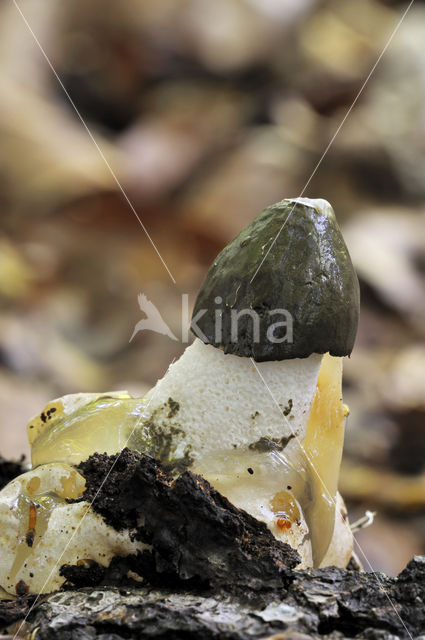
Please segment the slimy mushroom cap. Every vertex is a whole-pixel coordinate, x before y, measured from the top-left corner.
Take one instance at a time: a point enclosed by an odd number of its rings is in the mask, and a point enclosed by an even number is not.
[[[203,335],[198,336],[205,342],[221,349],[225,352],[262,361],[305,358],[314,353],[329,353],[335,356],[350,355],[355,341],[359,311],[359,285],[348,251],[340,231],[331,205],[323,199],[296,198],[284,200],[267,208],[218,255],[209,270],[196,300],[193,316]],[[286,311],[285,318],[291,317],[292,335],[288,337],[287,326],[282,320],[282,309]],[[255,335],[254,323],[250,309],[259,317],[259,333]],[[231,323],[238,313],[236,336]],[[220,318],[221,328],[217,332],[217,318]]]

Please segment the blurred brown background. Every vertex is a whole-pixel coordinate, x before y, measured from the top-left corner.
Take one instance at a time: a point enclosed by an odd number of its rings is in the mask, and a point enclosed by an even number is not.
[[[23,0],[18,4],[175,278],[173,283],[13,3],[0,1],[0,453],[12,457],[28,451],[24,426],[47,400],[65,393],[124,388],[141,395],[185,348],[163,336],[144,331],[129,344],[134,325],[142,317],[136,298],[141,290],[153,301],[176,334],[180,335],[181,293],[189,292],[191,304],[213,256],[268,203],[299,195],[405,9],[406,3],[371,0],[225,0],[95,1]],[[345,365],[345,400],[350,406],[341,487],[354,521],[368,509],[378,511],[374,525],[357,536],[373,567],[396,573],[414,553],[425,553],[425,354],[424,339],[425,207],[425,5],[417,0],[303,195],[328,199],[333,204],[362,283],[362,314],[356,349]]]

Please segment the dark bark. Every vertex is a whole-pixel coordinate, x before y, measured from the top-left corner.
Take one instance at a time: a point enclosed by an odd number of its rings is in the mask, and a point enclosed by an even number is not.
[[[296,570],[297,554],[288,546],[276,540],[264,524],[236,508],[200,477],[188,472],[174,480],[165,474],[153,458],[125,450],[119,458],[96,454],[79,466],[87,481],[85,499],[94,500],[93,508],[117,529],[128,528],[138,537],[151,545],[151,550],[126,558],[115,557],[107,570],[90,561],[74,566],[65,566],[61,568],[68,581],[67,589],[38,599],[26,596],[15,601],[0,601],[0,630],[16,632],[20,620],[27,619],[19,633],[29,638],[36,629],[36,640],[117,640],[128,638],[167,640],[262,640],[280,633],[279,640],[299,640],[303,638],[385,640],[418,637],[425,629],[425,557],[415,558],[397,578],[349,569]],[[134,583],[137,573],[142,582]]]
[[[204,594],[174,590],[127,587],[97,587],[55,593],[36,605],[29,615],[25,631],[30,632],[37,628],[36,640],[93,640],[117,640],[128,638],[167,640],[261,640],[282,632],[282,640],[297,640],[298,636],[288,631],[306,634],[300,638],[386,640],[409,637],[401,619],[414,639],[425,630],[425,558],[421,557],[413,560],[397,579],[373,574],[332,568],[310,571],[294,571],[292,581],[284,598],[274,592],[259,595],[253,600],[231,597],[221,592]],[[0,603],[0,616],[5,617]]]
[[[130,561],[123,559],[116,561],[112,568],[116,585],[117,573],[123,564],[121,579],[131,569],[156,586],[176,586],[187,588],[188,584],[199,590],[223,588],[232,593],[263,591],[269,589],[285,589],[287,577],[300,560],[299,556],[289,545],[277,540],[266,525],[233,505],[203,478],[188,471],[174,480],[162,471],[157,461],[149,456],[125,449],[119,456],[94,455],[78,466],[86,480],[86,490],[82,499],[93,502],[92,506],[107,522],[118,530],[125,528],[134,532],[134,537],[152,546],[152,551],[134,556]],[[64,567],[61,572],[75,584],[82,586],[81,579],[88,575],[93,585],[93,576],[90,567]],[[98,580],[111,582],[107,572]]]
[[[25,458],[23,455],[19,461],[11,461],[4,459],[0,454],[0,490],[13,479],[24,471],[23,465]]]
[[[0,600],[0,631],[16,621],[24,618],[28,613],[32,604],[35,600],[37,596],[26,596],[11,600]]]

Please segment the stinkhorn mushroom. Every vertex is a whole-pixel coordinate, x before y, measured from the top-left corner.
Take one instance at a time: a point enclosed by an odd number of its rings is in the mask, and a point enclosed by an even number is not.
[[[301,555],[305,567],[329,564],[346,565],[352,553],[352,536],[337,488],[344,436],[345,408],[342,402],[342,357],[351,353],[356,335],[359,309],[359,290],[358,281],[331,206],[326,200],[305,198],[283,201],[267,208],[218,255],[210,268],[196,300],[191,328],[199,336],[147,395],[152,418],[160,431],[172,436],[171,454],[175,464],[190,464],[236,505],[266,522],[276,536],[291,543]],[[171,400],[179,411],[169,412]]]
[[[66,545],[64,527],[78,520],[84,504],[98,535],[91,545],[80,530],[78,542],[84,546],[84,556],[107,565],[114,551],[123,555],[134,552],[135,545],[125,533],[103,530],[87,502],[66,506],[63,501],[80,491],[85,478],[71,468],[95,452],[114,454],[126,446],[155,456],[175,475],[188,468],[204,476],[236,506],[265,522],[276,537],[291,544],[300,553],[303,567],[334,565],[346,566],[352,554],[352,535],[337,487],[347,409],[341,401],[342,357],[351,353],[356,334],[359,302],[358,282],[331,206],[325,200],[296,199],[283,201],[267,208],[216,257],[199,292],[191,324],[196,339],[143,399],[132,398],[125,392],[66,396],[50,403],[28,426],[34,470],[10,483],[0,494],[0,585],[9,591],[22,581],[33,592],[40,590],[40,582],[31,578],[46,544],[46,532]],[[30,505],[56,496],[37,525]],[[44,562],[53,571],[45,591],[64,582],[49,555]],[[75,543],[66,548],[66,562],[79,560]],[[39,544],[23,546],[28,532]]]

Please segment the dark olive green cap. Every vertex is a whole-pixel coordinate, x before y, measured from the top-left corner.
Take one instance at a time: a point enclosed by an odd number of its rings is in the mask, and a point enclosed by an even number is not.
[[[313,353],[329,353],[334,356],[345,356],[351,353],[356,336],[359,312],[359,284],[349,254],[330,205],[324,200],[299,199],[284,200],[267,208],[219,254],[210,268],[197,297],[192,319],[192,331],[206,343],[222,349],[226,353],[252,358],[257,361],[268,361],[307,357]],[[259,316],[256,331],[253,315]],[[285,315],[281,312],[272,312],[279,309],[287,310]]]

